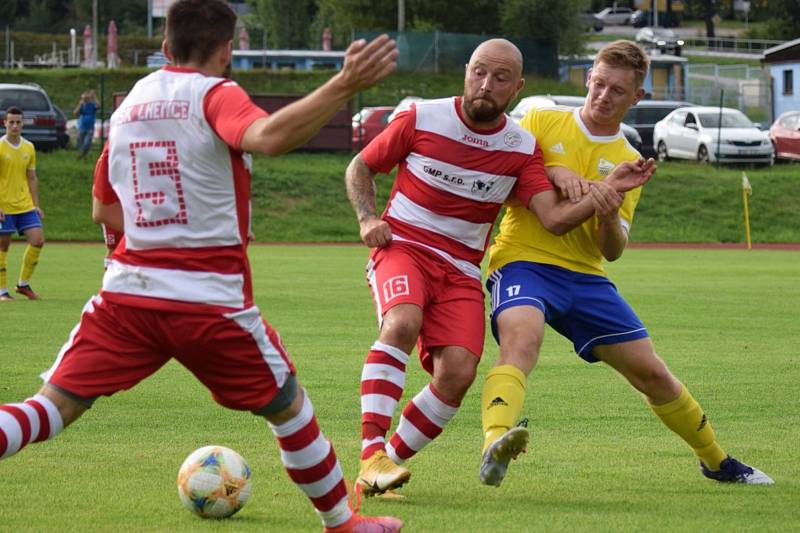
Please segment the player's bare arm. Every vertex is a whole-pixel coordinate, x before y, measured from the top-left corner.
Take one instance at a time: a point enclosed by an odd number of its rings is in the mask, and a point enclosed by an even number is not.
[[[549,166],[545,168],[548,177],[553,184],[561,193],[563,197],[568,198],[571,202],[576,203],[580,201],[583,196],[589,192],[589,181],[580,176],[569,168],[558,166]]]
[[[37,211],[39,215],[43,220],[44,214],[41,208],[39,203],[38,186],[38,179],[35,170],[30,169],[26,171],[26,176],[31,197],[34,207]]]
[[[624,199],[624,194],[617,192],[609,183],[599,182],[592,187],[589,196],[594,207],[599,224],[596,240],[599,249],[606,260],[613,261],[621,257],[628,241],[628,234],[619,217],[619,210]]]
[[[92,218],[95,223],[103,224],[107,227],[121,232],[124,231],[123,214],[121,204],[117,202],[110,204],[105,204],[97,198],[93,196],[92,214]]]
[[[364,40],[354,41],[347,49],[342,69],[327,82],[305,97],[275,112],[267,117],[256,120],[244,133],[241,143],[241,149],[246,152],[256,152],[274,156],[284,153],[304,144],[328,122],[354,94],[370,87],[385,78],[396,69],[398,53],[395,42],[386,35],[382,35],[368,43]]]
[[[353,159],[346,169],[345,181],[348,198],[356,214],[359,223],[361,240],[369,247],[382,247],[388,245],[392,239],[391,231],[388,224],[377,216],[376,209],[376,188],[374,178],[375,174],[364,162],[358,154]]]

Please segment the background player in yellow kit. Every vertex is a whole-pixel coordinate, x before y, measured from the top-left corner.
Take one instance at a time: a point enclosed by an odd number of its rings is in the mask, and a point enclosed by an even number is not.
[[[0,301],[9,301],[13,300],[8,291],[7,278],[7,256],[12,236],[16,232],[26,237],[28,243],[24,253],[16,292],[34,300],[40,299],[30,286],[29,281],[37,264],[44,241],[42,222],[43,213],[39,205],[35,149],[32,143],[21,136],[23,125],[23,111],[16,107],[10,107],[6,112],[4,123],[6,134],[0,138]]]
[[[623,375],[643,395],[653,412],[691,447],[699,459],[702,473],[713,480],[753,484],[773,484],[771,477],[728,456],[717,443],[713,429],[699,404],[656,354],[646,328],[606,276],[602,260],[614,261],[623,254],[641,188],[605,200],[594,192],[591,182],[601,179],[619,163],[640,158],[618,129],[627,109],[644,97],[643,83],[650,61],[642,49],[629,41],[615,41],[599,51],[588,78],[586,103],[580,108],[557,108],[532,110],[520,124],[536,136],[555,184],[574,199],[588,193],[593,199],[596,215],[562,237],[547,232],[536,217],[522,206],[509,206],[501,223],[499,235],[491,249],[487,287],[492,295],[492,330],[500,345],[500,358],[485,380],[481,405],[485,441],[479,477],[484,484],[500,486],[510,461],[528,446],[528,430],[523,427],[514,427],[523,405],[527,378],[537,361],[546,323],[573,342],[575,350],[586,362],[603,361]]]

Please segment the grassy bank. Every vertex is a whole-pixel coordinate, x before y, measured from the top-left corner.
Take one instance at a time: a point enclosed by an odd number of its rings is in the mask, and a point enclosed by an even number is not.
[[[765,243],[800,242],[800,169],[798,165],[780,164],[768,169],[745,169],[670,162],[661,164],[656,176],[645,188],[634,221],[632,239],[637,242],[744,242],[744,231],[741,185],[743,169],[747,174],[755,190],[749,201],[753,241]],[[358,230],[344,191],[343,173],[351,154],[310,154],[296,153],[273,159],[264,157],[254,157],[253,205],[255,240],[263,242],[358,242]],[[77,161],[74,151],[59,151],[39,154],[39,170],[42,205],[46,214],[46,236],[54,240],[95,240],[100,238],[100,232],[90,219],[93,160]],[[391,176],[378,177],[379,200],[384,204],[391,187]]]
[[[0,78],[3,83],[37,83],[45,89],[53,101],[67,113],[71,112],[78,100],[81,93],[90,88],[96,89],[99,98],[102,86],[106,114],[110,113],[113,93],[129,91],[136,81],[151,71],[144,68],[130,68],[115,70],[93,69],[16,70],[0,70]],[[372,105],[394,105],[407,95],[414,95],[431,98],[460,94],[463,88],[463,73],[405,73],[392,75],[380,85],[358,94],[353,103],[354,108]],[[250,71],[234,71],[232,77],[252,95],[280,94],[295,95],[309,93],[332,76],[332,71],[275,71],[254,70]],[[521,96],[545,93],[558,94],[581,94],[581,88],[553,80],[529,77]]]

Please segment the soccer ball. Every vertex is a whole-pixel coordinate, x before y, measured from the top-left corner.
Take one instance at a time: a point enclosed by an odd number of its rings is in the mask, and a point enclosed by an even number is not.
[[[249,497],[251,490],[251,471],[245,460],[236,452],[226,447],[213,445],[200,448],[189,455],[180,467],[177,480],[178,494],[183,505],[192,512],[204,518],[224,518],[232,515],[241,509]]]

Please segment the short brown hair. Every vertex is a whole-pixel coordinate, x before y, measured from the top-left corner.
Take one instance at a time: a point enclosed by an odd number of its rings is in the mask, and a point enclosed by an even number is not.
[[[635,74],[636,88],[641,88],[649,68],[650,60],[646,52],[638,45],[632,41],[624,40],[616,40],[602,47],[596,56],[594,63],[595,66],[602,62],[607,65],[612,67],[629,69],[634,70]]]
[[[7,115],[11,114],[23,116],[23,112],[19,107],[13,106],[7,109],[5,113],[7,117]]]
[[[217,49],[232,40],[237,16],[224,0],[179,0],[170,6],[167,15],[165,32],[168,50],[174,62],[179,63],[196,62],[201,64],[206,62]]]

